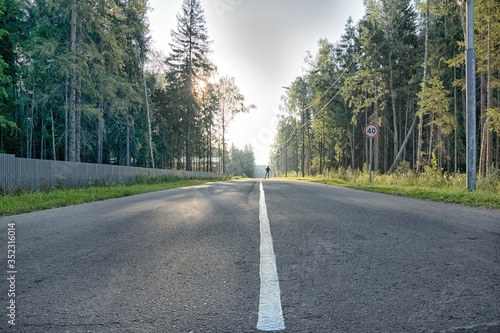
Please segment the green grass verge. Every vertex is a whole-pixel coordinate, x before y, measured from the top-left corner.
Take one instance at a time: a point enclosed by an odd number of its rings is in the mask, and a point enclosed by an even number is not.
[[[472,207],[477,207],[500,210],[500,194],[498,193],[481,190],[471,192],[463,188],[446,187],[440,188],[424,186],[420,186],[376,184],[367,182],[350,182],[342,179],[300,178],[294,178],[300,180],[320,183],[367,191],[408,197],[462,205]]]
[[[13,215],[47,209],[67,206],[90,202],[122,197],[150,192],[165,190],[182,187],[205,184],[216,180],[208,180],[193,179],[189,180],[179,180],[167,182],[162,182],[150,184],[120,185],[116,186],[93,186],[81,189],[75,189],[53,190],[46,192],[37,192],[0,196],[0,216]]]
[[[195,180],[179,180],[146,184],[110,186],[92,186],[81,189],[54,190],[46,192],[37,192],[0,196],[0,216],[4,216],[31,212],[35,211],[115,198],[182,187],[205,184],[216,180]],[[449,187],[440,188],[424,186],[389,184],[378,184],[358,181],[351,181],[338,178],[310,178],[288,177],[294,179],[338,186],[355,189],[427,200],[457,204],[473,207],[479,207],[500,210],[500,194],[495,192],[480,190],[469,192],[463,188]]]

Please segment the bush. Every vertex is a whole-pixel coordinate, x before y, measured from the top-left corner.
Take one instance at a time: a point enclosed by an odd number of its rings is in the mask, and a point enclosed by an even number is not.
[[[438,167],[437,158],[433,155],[431,159],[431,166],[424,166],[424,170],[417,175],[412,169],[410,162],[406,161],[401,162],[397,169],[391,174],[382,174],[373,170],[372,177],[372,184],[377,185],[396,186],[419,187],[462,189],[466,187],[466,175],[462,174],[452,175],[445,173],[443,169]],[[369,172],[368,165],[364,164],[363,170],[353,170],[349,167],[332,170],[328,170],[322,175],[318,175],[316,178],[326,179],[345,184],[346,183],[363,185],[369,183]],[[478,183],[478,188],[487,191],[496,193],[500,192],[500,170],[496,170],[486,177],[481,179]]]
[[[478,182],[477,183],[477,187],[482,190],[496,193],[500,193],[500,169],[494,169],[494,170],[490,172],[487,176],[479,178]]]
[[[438,161],[434,153],[431,158],[431,166],[424,166],[424,171],[419,174],[417,181],[417,185],[423,186],[434,187],[449,187],[453,185],[444,175],[443,169],[438,167]]]

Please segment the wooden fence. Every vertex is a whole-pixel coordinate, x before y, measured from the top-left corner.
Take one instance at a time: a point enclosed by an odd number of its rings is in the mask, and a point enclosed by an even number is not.
[[[222,176],[216,173],[200,172],[191,172],[174,170],[156,169],[110,165],[60,161],[19,158],[9,154],[0,154],[0,194],[5,194],[20,190],[38,190],[48,188],[55,188],[82,187],[92,184],[103,184],[107,182],[122,182],[129,183],[134,181],[139,177],[172,176],[182,178],[218,178]]]

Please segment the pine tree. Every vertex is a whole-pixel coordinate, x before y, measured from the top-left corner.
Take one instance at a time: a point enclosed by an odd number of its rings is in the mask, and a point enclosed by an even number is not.
[[[476,18],[478,35],[476,44],[478,65],[477,70],[481,78],[480,90],[481,96],[481,121],[479,161],[479,174],[484,177],[489,174],[492,165],[494,161],[494,155],[499,155],[494,153],[494,135],[492,132],[492,121],[495,117],[495,113],[498,112],[498,100],[495,102],[494,93],[495,85],[498,86],[498,73],[500,70],[498,44],[500,40],[500,11],[497,0],[478,0],[476,6]]]
[[[178,20],[177,31],[172,31],[172,36],[173,42],[171,45],[172,50],[167,60],[171,78],[178,82],[176,88],[179,89],[182,100],[184,114],[183,118],[185,133],[185,148],[186,170],[191,172],[192,168],[192,134],[194,130],[195,120],[197,108],[195,96],[195,90],[197,85],[197,81],[204,80],[210,75],[214,68],[208,58],[211,51],[209,38],[206,27],[204,12],[201,6],[200,0],[184,0],[182,6],[181,14],[177,15]]]

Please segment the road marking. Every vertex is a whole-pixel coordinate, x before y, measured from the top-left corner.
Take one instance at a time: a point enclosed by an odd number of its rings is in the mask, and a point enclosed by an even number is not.
[[[280,290],[272,239],[267,211],[263,186],[261,181],[260,186],[260,209],[259,213],[261,242],[260,247],[260,275],[261,283],[257,329],[265,331],[275,331],[285,329],[280,296]]]

